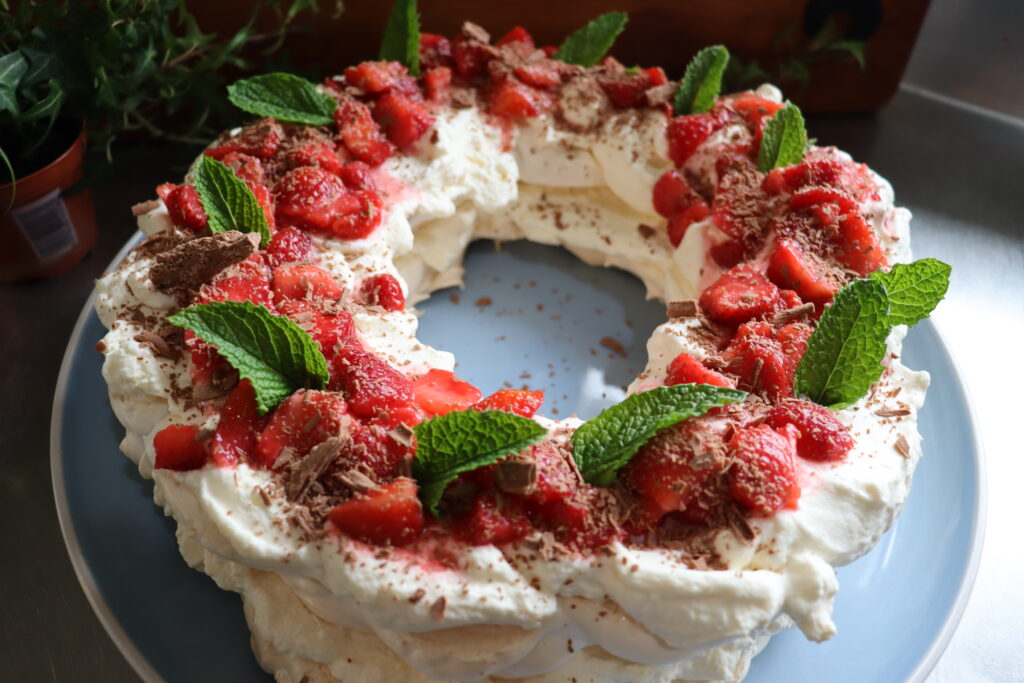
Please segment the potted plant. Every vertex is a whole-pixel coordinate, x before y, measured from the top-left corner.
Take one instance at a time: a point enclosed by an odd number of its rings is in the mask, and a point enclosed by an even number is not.
[[[57,274],[73,267],[96,242],[95,219],[87,183],[110,169],[112,142],[127,135],[177,141],[193,148],[203,144],[218,131],[235,123],[235,114],[221,96],[225,84],[253,66],[249,56],[274,55],[286,33],[301,26],[296,20],[303,10],[318,8],[315,0],[286,0],[255,3],[248,23],[225,37],[202,32],[183,2],[176,0],[115,0],[75,2],[29,0],[13,3],[0,0],[0,241],[0,283]],[[261,33],[254,29],[258,17],[273,28]]]

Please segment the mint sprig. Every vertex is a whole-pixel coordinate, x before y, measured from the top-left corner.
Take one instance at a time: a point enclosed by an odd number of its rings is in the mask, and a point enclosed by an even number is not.
[[[420,497],[424,505],[434,516],[438,516],[438,505],[447,486],[461,474],[496,462],[506,455],[517,453],[542,439],[548,433],[545,428],[532,420],[502,411],[478,411],[469,410],[449,413],[421,423],[414,428],[417,443],[416,456],[413,462],[413,475],[419,486]]]
[[[765,127],[758,155],[758,168],[764,174],[775,168],[796,164],[801,162],[808,145],[808,138],[802,113],[796,105],[787,101],[784,107],[776,112]]]
[[[555,53],[554,58],[570,64],[576,64],[587,68],[595,66],[606,54],[624,28],[628,20],[628,15],[623,12],[610,12],[596,18],[568,36]]]
[[[246,183],[236,176],[233,171],[221,162],[202,154],[194,173],[194,183],[204,210],[207,215],[209,228],[213,234],[235,230],[245,233],[256,232],[260,235],[260,247],[266,246],[272,238],[264,210]]]
[[[681,384],[656,388],[631,395],[619,403],[606,409],[579,427],[572,437],[573,458],[587,483],[603,486],[611,484],[617,473],[645,443],[659,431],[686,419],[703,415],[711,408],[742,400],[747,394],[740,390],[700,384]]]
[[[327,126],[333,124],[333,114],[337,104],[332,97],[318,91],[312,82],[291,74],[276,72],[239,80],[228,87],[228,99],[239,108],[254,115],[273,117],[280,121],[316,126]]]
[[[874,271],[869,277],[882,283],[885,287],[890,305],[889,321],[892,325],[903,324],[910,326],[929,316],[948,290],[951,266],[932,258],[926,258],[907,264],[895,264],[890,272]]]
[[[226,302],[192,305],[168,317],[169,322],[193,331],[199,338],[217,348],[218,352],[238,371],[241,378],[250,380],[254,388],[259,414],[265,414],[298,389],[306,386],[321,387],[329,381],[327,362],[316,343],[308,334],[288,318],[274,314],[264,307],[248,302]]]
[[[674,107],[676,114],[683,115],[702,113],[710,110],[721,89],[723,76],[729,60],[729,51],[722,44],[702,48],[690,61],[674,98]]]
[[[381,45],[380,56],[381,60],[395,61],[405,65],[412,76],[420,76],[420,63],[419,59],[420,43],[420,24],[415,0],[396,0],[389,16]]]
[[[806,350],[796,371],[794,381],[794,392],[824,406],[840,409],[858,401],[879,378],[883,369],[881,363],[886,353],[886,339],[891,328],[889,313],[890,304],[885,286],[876,279],[858,279],[849,283],[837,294],[831,307],[825,310],[808,341]]]

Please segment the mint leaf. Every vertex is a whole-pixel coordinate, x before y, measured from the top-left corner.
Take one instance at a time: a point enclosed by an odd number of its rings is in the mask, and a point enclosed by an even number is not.
[[[763,173],[767,173],[774,168],[796,164],[802,161],[808,142],[804,121],[800,109],[795,105],[787,101],[785,106],[774,114],[765,127],[758,155],[758,168]]]
[[[895,264],[890,272],[874,271],[869,277],[882,283],[885,287],[890,304],[889,319],[891,325],[904,324],[910,326],[929,316],[948,290],[951,267],[947,264],[932,258],[926,258],[907,264]]]
[[[889,316],[889,299],[884,285],[875,279],[858,279],[849,283],[837,294],[831,307],[825,310],[808,341],[807,348],[795,373],[794,392],[819,404],[837,409],[848,406],[862,397],[879,378],[883,369],[881,364],[886,352],[886,339],[891,328]]]
[[[687,66],[684,76],[676,93],[674,101],[675,114],[684,115],[702,113],[710,110],[721,89],[723,76],[729,61],[729,52],[723,45],[716,45],[703,48],[693,57]]]
[[[419,424],[414,429],[417,441],[416,455],[413,464],[413,474],[419,486],[420,496],[425,507],[438,517],[437,507],[447,486],[461,473],[494,463],[507,455],[517,453],[542,439],[548,433],[545,428],[532,420],[502,411],[481,411],[468,410],[450,413]]]
[[[261,246],[266,246],[271,238],[269,226],[263,209],[246,183],[237,177],[231,169],[221,162],[202,154],[194,173],[194,181],[200,200],[207,215],[209,228],[213,234],[234,230],[242,232],[258,232],[261,237]]]
[[[585,67],[593,67],[603,58],[627,23],[628,15],[623,12],[611,12],[598,17],[568,36],[555,53],[553,58],[572,64],[576,64]]]
[[[644,444],[659,431],[688,418],[703,415],[711,408],[743,399],[746,395],[744,391],[701,384],[682,384],[662,387],[630,395],[621,402],[604,410],[596,417],[584,423],[572,436],[573,456],[585,480],[592,484],[604,486],[611,484],[617,473]]]
[[[298,389],[308,386],[322,387],[329,379],[327,363],[315,341],[292,321],[286,317],[273,314],[265,307],[248,302],[228,302],[197,304],[181,310],[167,318],[171,323],[191,330],[202,340],[216,347],[220,354],[238,371],[241,378],[250,380],[255,390],[259,414],[265,414]]]
[[[269,116],[281,121],[317,126],[325,126],[333,124],[333,114],[337,105],[333,98],[318,91],[312,82],[291,74],[277,72],[239,80],[228,87],[228,99],[237,107],[247,112],[260,116]]]
[[[420,48],[420,25],[415,0],[395,0],[394,4],[388,19],[379,55],[382,60],[395,61],[405,65],[412,76],[420,76],[419,52]]]

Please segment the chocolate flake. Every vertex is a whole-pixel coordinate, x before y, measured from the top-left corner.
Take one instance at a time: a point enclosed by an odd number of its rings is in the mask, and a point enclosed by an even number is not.
[[[599,341],[599,344],[613,351],[623,357],[627,356],[625,349],[617,340],[606,336]]]
[[[901,409],[896,409],[883,408],[874,412],[877,416],[885,418],[894,417],[902,417],[910,415],[911,411],[905,408]]]
[[[175,358],[176,356],[165,339],[159,335],[149,330],[144,330],[134,336],[134,340],[139,342],[143,346],[150,348],[154,355],[160,356],[171,359]]]
[[[418,588],[409,599],[410,604],[417,604],[426,595],[426,591],[422,588]]]
[[[908,458],[910,454],[910,446],[904,435],[899,435],[894,444],[894,448],[903,458]]]
[[[346,433],[344,437],[332,437],[314,447],[307,456],[301,459],[290,473],[285,485],[286,495],[291,502],[302,502],[309,490],[311,485],[342,452],[350,446],[352,440]]]
[[[414,431],[403,423],[399,423],[390,433],[391,438],[399,444],[408,448],[414,446]]]
[[[745,516],[735,506],[729,505],[724,510],[727,522],[736,536],[748,544],[753,541],[756,536],[755,532],[750,526]]]
[[[150,279],[160,290],[183,289],[195,289],[211,280],[224,269],[249,257],[258,247],[260,237],[258,233],[243,233],[236,231],[229,231],[211,236],[190,240],[158,255],[150,271]]]
[[[675,318],[692,317],[696,315],[698,310],[697,301],[692,299],[686,300],[671,301],[667,303],[667,308],[666,312],[668,318]]]
[[[776,325],[780,325],[812,313],[815,309],[815,304],[808,302],[792,308],[781,311],[772,318],[772,323]]]
[[[641,236],[645,239],[649,239],[656,234],[656,230],[651,226],[643,223],[639,223],[637,229]]]
[[[433,619],[438,622],[443,621],[446,607],[446,598],[442,596],[433,603],[430,608],[430,614]]]
[[[490,39],[490,34],[479,25],[469,21],[465,21],[462,26],[462,34],[471,39],[476,40],[482,43],[489,43]]]
[[[523,495],[527,495],[533,492],[536,486],[537,474],[536,464],[532,459],[522,456],[518,456],[499,462],[495,474],[497,487],[504,492]]]
[[[480,297],[475,301],[475,305],[478,306],[483,307],[491,305],[493,303],[491,297]]]
[[[365,493],[374,489],[377,485],[369,476],[358,470],[353,469],[342,473],[337,477],[341,482],[357,493]]]
[[[153,199],[138,203],[137,203],[131,207],[132,216],[136,217],[148,213],[153,210],[159,208],[161,204],[160,200]]]

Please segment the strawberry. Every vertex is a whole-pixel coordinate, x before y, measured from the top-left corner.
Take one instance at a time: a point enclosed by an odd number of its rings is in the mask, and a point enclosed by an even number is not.
[[[356,328],[353,318],[347,311],[339,310],[333,313],[327,313],[319,310],[307,300],[284,300],[278,306],[279,313],[288,317],[309,333],[329,361],[332,357],[338,344],[348,344],[356,339]]]
[[[476,496],[467,509],[461,512],[455,521],[456,531],[467,542],[473,545],[499,545],[516,541],[526,535],[530,530],[530,525],[520,508],[509,500],[499,501],[494,494],[483,493]]]
[[[412,383],[415,400],[428,416],[444,415],[450,412],[466,409],[481,400],[481,392],[474,386],[460,379],[450,371],[435,368],[430,370]]]
[[[340,347],[331,362],[331,378],[330,387],[344,392],[352,413],[358,417],[367,419],[380,418],[383,423],[394,426],[400,423],[415,425],[420,421],[420,412],[414,403],[414,394],[412,382],[388,363],[370,352],[351,345]]]
[[[153,440],[155,455],[154,467],[158,469],[168,469],[176,471],[187,471],[202,468],[206,463],[208,456],[208,443],[199,439],[201,432],[197,426],[184,424],[173,424],[164,428],[156,434]]]
[[[285,136],[282,126],[272,118],[264,118],[243,128],[240,133],[223,144],[209,149],[204,153],[220,161],[231,152],[239,152],[265,160],[273,158]]]
[[[339,433],[347,424],[347,406],[343,395],[334,392],[300,389],[282,402],[274,411],[258,438],[255,452],[256,462],[268,468],[273,468],[281,454],[287,448],[293,449],[296,456],[304,456],[318,444]]]
[[[519,66],[514,70],[514,74],[517,79],[530,86],[543,89],[558,86],[561,82],[561,75],[555,63],[550,60],[541,60]]]
[[[887,261],[881,248],[878,238],[873,229],[857,212],[849,212],[839,220],[840,231],[837,239],[838,243],[835,252],[835,258],[844,266],[864,276],[886,265]]]
[[[156,191],[166,206],[172,223],[200,236],[207,231],[208,219],[195,187],[190,185],[175,185],[168,182],[157,187]]]
[[[394,147],[384,136],[367,106],[351,97],[341,99],[334,114],[335,122],[341,138],[349,152],[358,159],[372,166],[378,166],[394,153]]]
[[[778,310],[780,306],[779,291],[777,287],[749,265],[744,264],[735,267],[727,271],[701,294],[699,301],[700,307],[711,320],[727,326],[735,326],[757,317],[765,316]]]
[[[451,44],[445,37],[437,34],[420,33],[420,63],[424,70],[428,70],[439,67],[450,68],[453,64]]]
[[[342,289],[329,273],[316,266],[300,264],[279,266],[273,270],[272,283],[275,304],[280,304],[287,300],[312,300],[337,301],[343,293]]]
[[[339,175],[346,188],[353,190],[360,190],[375,189],[371,176],[371,169],[365,162],[359,161],[353,161],[344,165],[340,170]]]
[[[648,106],[648,101],[645,95],[650,88],[666,84],[668,81],[664,71],[659,67],[652,68],[630,72],[624,72],[601,79],[599,83],[613,105],[619,108],[636,108]]]
[[[494,57],[494,48],[472,39],[464,35],[458,35],[451,43],[451,53],[454,63],[456,72],[463,78],[470,79],[483,73],[486,69],[488,64]]]
[[[262,162],[259,158],[239,152],[232,151],[226,154],[219,160],[231,169],[235,175],[244,181],[249,185],[262,185],[264,172]],[[208,156],[212,156],[208,151],[204,153]]]
[[[305,261],[309,259],[312,248],[312,242],[308,234],[293,227],[286,227],[275,232],[265,251],[268,262],[273,266],[279,266],[284,264]]]
[[[311,143],[289,150],[285,156],[285,164],[292,169],[307,166],[317,166],[333,174],[340,174],[342,167],[342,163],[337,152],[333,146],[325,142]]]
[[[720,117],[710,112],[680,116],[671,119],[667,129],[669,149],[669,157],[677,167],[682,167],[704,141],[725,124]]]
[[[326,231],[337,213],[352,209],[353,203],[340,179],[328,171],[318,167],[306,166],[289,171],[278,181],[274,189],[276,197],[276,219],[283,226],[294,226],[309,230]]]
[[[499,390],[472,406],[473,409],[478,411],[497,410],[513,413],[525,417],[532,417],[538,411],[544,400],[544,391],[514,390],[504,389]]]
[[[649,501],[648,517],[654,522],[664,513],[687,508],[712,476],[722,468],[722,463],[713,460],[703,467],[695,468],[690,465],[693,458],[687,426],[679,425],[660,432],[640,449],[620,475],[621,481],[638,495],[641,500]]]
[[[196,303],[204,303],[230,301],[247,301],[273,309],[270,285],[265,266],[254,260],[247,260],[226,271],[225,276],[201,287],[194,301]],[[260,257],[255,254],[251,259]]]
[[[797,453],[802,458],[815,461],[836,461],[844,459],[855,443],[848,430],[829,409],[808,401],[792,399],[773,405],[766,416],[766,424],[778,430],[782,429],[787,425],[791,425],[798,430]]]
[[[348,195],[345,208],[336,215],[330,225],[330,232],[341,239],[350,240],[362,239],[369,236],[377,226],[381,224],[383,213],[383,202],[380,196],[376,191],[368,189],[353,191]]]
[[[392,89],[407,73],[407,68],[398,62],[384,61],[367,61],[355,66],[345,69],[344,74],[346,81],[350,86],[361,89],[367,93],[374,94],[382,93]]]
[[[756,95],[751,92],[742,95],[730,101],[729,106],[743,117],[754,134],[753,149],[759,148],[764,128],[769,120],[779,109],[783,108],[783,104],[766,99]]]
[[[746,250],[742,242],[734,239],[729,239],[713,245],[709,250],[709,254],[714,262],[721,267],[725,269],[729,269],[737,265],[743,260]]]
[[[257,436],[262,430],[266,420],[258,414],[254,388],[249,380],[243,378],[232,390],[220,412],[220,416],[212,442],[211,452],[214,463],[219,467],[234,467],[240,458],[244,461],[256,455]]]
[[[265,185],[245,181],[257,202],[263,210],[264,216],[271,234],[276,230],[276,222],[274,214],[274,203],[272,195]]]
[[[499,39],[495,43],[496,46],[507,46],[512,45],[523,52],[523,56],[527,56],[536,49],[534,40],[527,30],[520,26],[515,26]]]
[[[842,170],[838,162],[830,160],[814,160],[788,167],[774,169],[767,174],[762,183],[762,189],[771,194],[778,194],[782,192],[795,192],[804,187],[811,186],[834,186],[839,180]]]
[[[662,174],[656,182],[653,188],[652,199],[655,210],[659,215],[667,218],[687,207],[692,202],[691,195],[691,188],[681,173],[675,170],[669,170]]]
[[[778,430],[763,424],[737,430],[729,443],[729,449],[734,459],[731,470],[732,478],[730,493],[736,501],[758,516],[767,516],[784,508],[795,508],[800,495],[800,488],[797,481],[795,459],[798,431],[789,424]]]
[[[446,100],[449,93],[452,76],[452,70],[446,66],[438,66],[425,71],[422,77],[424,92],[427,100],[436,103],[440,103]]]
[[[414,541],[422,531],[424,524],[422,507],[417,495],[416,484],[412,479],[400,477],[383,486],[354,497],[332,509],[328,514],[329,521],[342,532],[358,540],[377,545],[402,546]]]
[[[794,367],[770,325],[760,322],[749,322],[740,326],[735,337],[723,352],[723,356],[727,362],[726,371],[739,377],[738,386],[743,389],[762,393],[773,399],[788,397],[792,392],[792,383]]]
[[[509,118],[528,118],[540,115],[550,109],[555,102],[552,96],[540,90],[535,89],[514,80],[509,80],[489,88],[487,96],[487,109],[489,113],[497,116]]]
[[[795,322],[782,327],[775,335],[787,360],[787,371],[790,385],[797,367],[806,350],[808,340],[813,331],[808,324]]]
[[[364,280],[361,289],[361,299],[365,305],[375,305],[383,307],[385,310],[393,312],[404,310],[405,304],[405,297],[401,286],[397,279],[392,275],[384,273],[370,276]]]
[[[408,97],[393,93],[388,93],[381,96],[377,101],[373,110],[373,118],[380,126],[386,137],[400,149],[406,149],[422,137],[433,124],[433,118],[422,103]]]
[[[353,447],[343,454],[340,464],[342,469],[355,468],[365,472],[377,482],[388,481],[399,475],[403,462],[415,454],[415,445],[409,446],[399,442],[394,437],[392,427],[373,421],[352,422],[349,430],[353,440]]]
[[[836,204],[842,213],[856,210],[858,206],[857,202],[848,194],[840,190],[832,188],[815,186],[800,190],[789,199],[790,208],[796,210],[814,207],[823,204]]]
[[[667,231],[670,243],[677,248],[684,238],[688,229],[693,223],[702,221],[712,214],[705,200],[693,193],[690,203],[670,217],[667,224]]]
[[[795,291],[802,300],[822,304],[830,302],[838,291],[838,286],[822,274],[820,265],[805,255],[801,246],[793,240],[780,239],[770,257],[767,273],[768,278],[778,286]]]
[[[700,384],[705,384],[722,387],[735,387],[735,381],[715,371],[708,368],[695,358],[683,352],[673,359],[668,368],[665,382],[666,386],[689,383]]]

